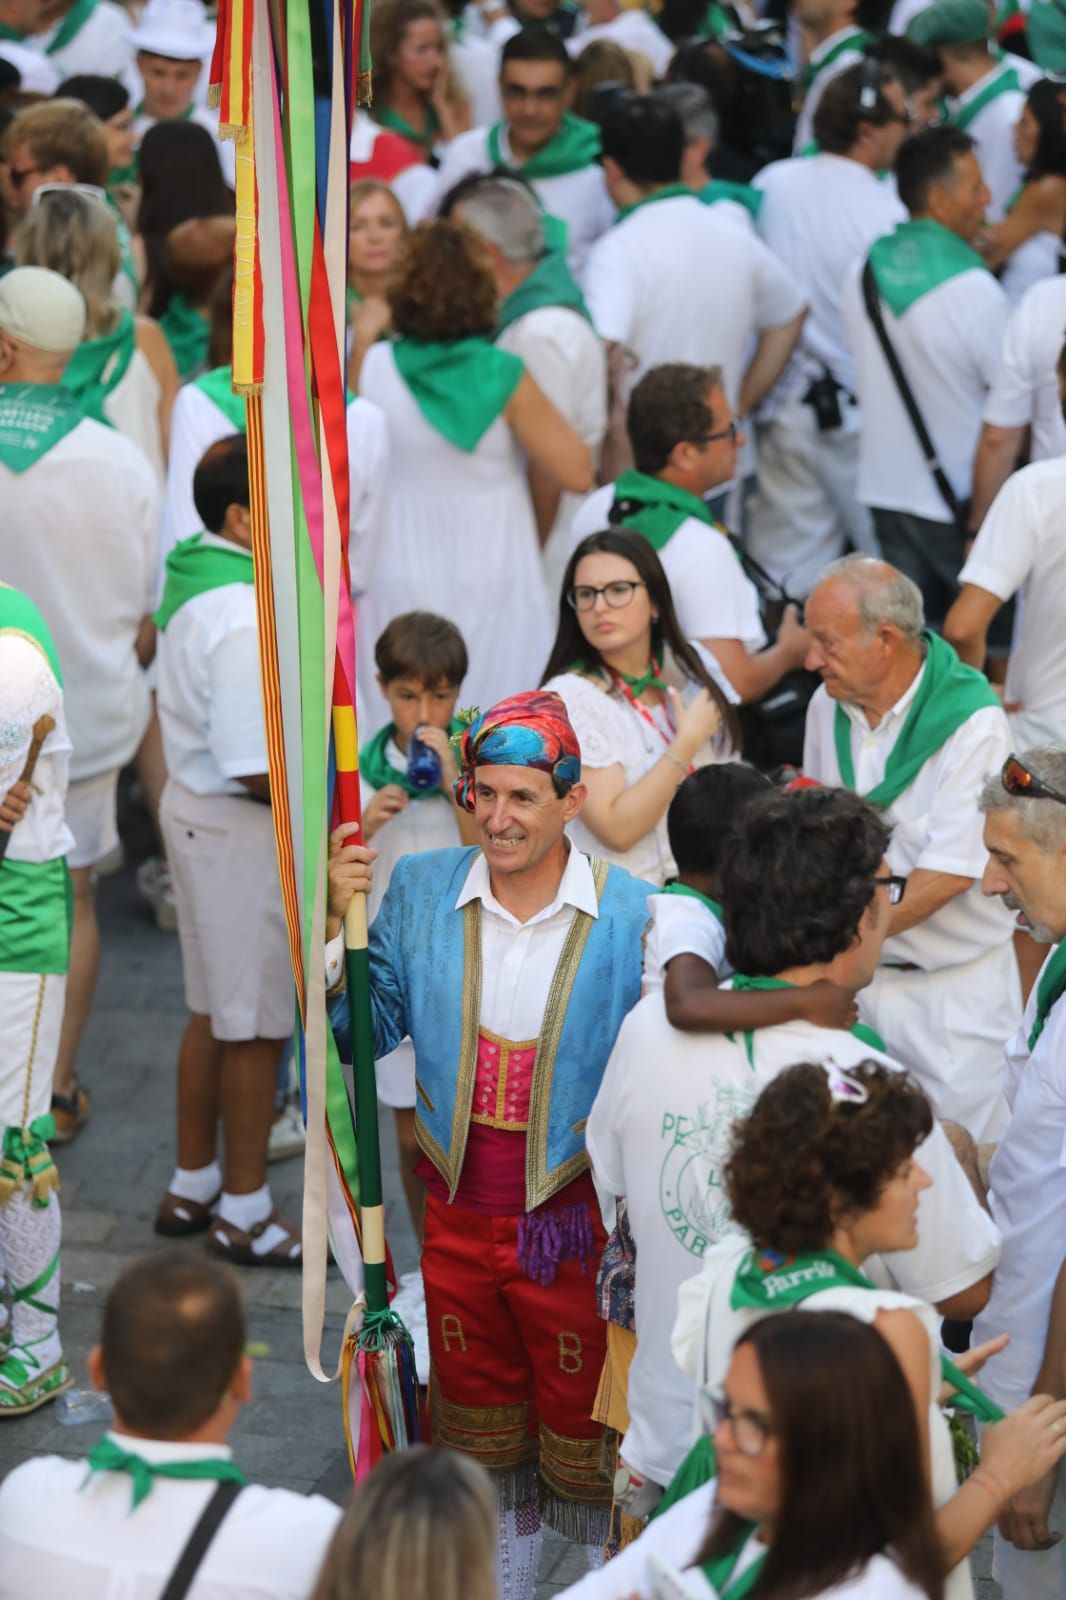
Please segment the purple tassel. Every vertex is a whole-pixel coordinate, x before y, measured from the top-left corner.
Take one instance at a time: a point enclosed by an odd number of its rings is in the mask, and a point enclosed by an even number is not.
[[[561,1261],[578,1260],[582,1273],[587,1272],[595,1253],[595,1247],[588,1203],[580,1202],[555,1211],[541,1209],[523,1215],[519,1220],[517,1250],[520,1269],[527,1278],[543,1287],[548,1287],[554,1282]]]

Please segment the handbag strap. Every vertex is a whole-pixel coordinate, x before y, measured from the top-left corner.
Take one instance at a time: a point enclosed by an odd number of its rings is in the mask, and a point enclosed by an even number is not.
[[[242,1490],[242,1485],[230,1479],[219,1482],[194,1528],[158,1600],[185,1600],[199,1568],[224,1519]]]
[[[862,289],[865,308],[876,333],[883,353],[938,490],[957,528],[964,530],[964,519],[961,505],[946,475],[920,409],[889,336],[885,325],[871,261],[868,257],[862,272]]]

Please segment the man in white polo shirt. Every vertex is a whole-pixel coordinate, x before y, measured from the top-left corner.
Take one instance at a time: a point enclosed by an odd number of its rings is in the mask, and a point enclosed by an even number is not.
[[[128,82],[135,100],[135,128],[138,144],[157,121],[180,120],[197,122],[213,136],[225,179],[232,187],[235,182],[235,143],[218,139],[218,113],[196,102],[204,67],[214,48],[215,25],[207,20],[200,0],[148,0],[136,26],[128,27],[127,36],[137,55]]]
[[[908,877],[906,896],[892,910],[881,964],[860,1001],[860,1014],[886,1039],[889,1051],[916,1074],[939,1116],[957,1121],[978,1141],[996,1137],[1003,1125],[1002,1050],[1021,1005],[1010,918],[979,892],[985,858],[977,800],[984,779],[1001,766],[1009,750],[1009,733],[1002,708],[983,676],[960,663],[951,647],[924,626],[920,592],[910,579],[882,562],[854,556],[832,565],[809,597],[805,618],[812,638],[807,664],[824,678],[808,709],[803,771],[820,782],[855,789],[881,810],[894,831],[886,854],[891,871]]]
[[[913,578],[921,590],[927,621],[939,627],[955,596],[965,537],[964,510],[985,399],[996,367],[1009,308],[1005,294],[971,244],[981,228],[988,195],[970,136],[949,125],[923,129],[902,143],[896,163],[897,188],[911,218],[874,243],[868,257],[853,264],[844,285],[841,311],[855,365],[856,387],[863,420],[860,448],[859,497],[870,509],[884,558]],[[922,448],[866,303],[869,292],[880,313],[883,329],[923,419],[955,503],[949,505]]]
[[[621,209],[617,224],[593,246],[584,275],[585,294],[594,324],[603,339],[620,348],[626,364],[620,387],[625,395],[650,367],[674,360],[721,366],[728,402],[742,415],[759,403],[784,369],[799,336],[806,310],[805,297],[790,274],[755,237],[703,203],[679,181],[683,144],[682,124],[675,110],[656,96],[641,97],[622,92],[609,104],[604,121],[604,166],[611,195]]]
[[[814,116],[825,88],[839,74],[860,61],[872,39],[856,22],[857,0],[794,0],[789,10],[800,31],[806,63],[802,76],[802,106],[797,121],[793,148],[795,156],[810,155],[815,144]]]

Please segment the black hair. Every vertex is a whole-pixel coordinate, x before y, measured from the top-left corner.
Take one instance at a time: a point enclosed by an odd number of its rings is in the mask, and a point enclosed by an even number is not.
[[[573,68],[573,61],[565,45],[558,36],[546,28],[525,28],[508,39],[500,52],[499,71],[501,79],[506,66],[511,62],[551,62],[563,67],[566,78],[570,78]]]
[[[630,182],[641,186],[673,183],[678,180],[684,147],[683,125],[675,109],[654,95],[641,96],[624,89],[612,96],[605,109],[602,124],[603,156],[613,159]]]
[[[880,63],[900,83],[906,95],[912,94],[940,77],[941,69],[939,59],[935,51],[904,36],[889,35],[866,47],[867,57]]]
[[[116,78],[93,74],[77,74],[63,81],[55,92],[55,97],[78,100],[89,108],[101,121],[105,122],[127,108],[130,103],[130,94],[124,84]]]
[[[770,780],[753,768],[737,763],[714,763],[700,768],[686,777],[677,790],[667,812],[667,830],[671,853],[681,875],[697,874],[717,878],[722,857],[732,826],[751,799],[771,788]]]
[[[197,465],[193,480],[193,497],[197,513],[207,531],[214,534],[221,533],[228,508],[233,505],[250,508],[250,495],[247,441],[245,435],[239,434],[227,438],[211,446]]]
[[[194,121],[164,120],[146,130],[137,160],[142,189],[136,226],[144,241],[148,272],[148,315],[161,317],[177,287],[168,273],[165,257],[166,239],[173,228],[192,218],[235,215],[235,198],[223,175],[216,143],[206,128]]]
[[[1061,99],[1062,85],[1043,77],[1032,84],[1027,93],[1026,106],[1037,122],[1040,130],[1036,152],[1025,174],[1025,181],[1029,182],[1045,176],[1066,176],[1066,129],[1064,125]]]
[[[912,216],[926,211],[931,190],[935,187],[953,184],[956,162],[974,150],[974,139],[963,130],[944,124],[920,129],[901,143],[894,166],[900,200]]]
[[[853,148],[864,123],[876,127],[886,126],[899,117],[898,109],[885,97],[884,90],[889,83],[896,82],[895,74],[871,57],[860,62],[840,73],[828,83],[819,100],[813,118],[813,134],[821,149],[827,153],[845,155]]]

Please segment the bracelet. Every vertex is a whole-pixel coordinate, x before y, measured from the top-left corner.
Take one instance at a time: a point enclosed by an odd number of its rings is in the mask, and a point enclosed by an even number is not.
[[[1009,1495],[1005,1494],[993,1471],[982,1464],[970,1476],[969,1481],[991,1497],[995,1504],[995,1514],[997,1518],[1003,1507],[1008,1503]],[[998,1487],[994,1488],[983,1480],[981,1473],[987,1474]]]
[[[668,749],[664,751],[664,757],[674,763],[680,770],[685,777],[690,776],[691,768],[684,761]]]

